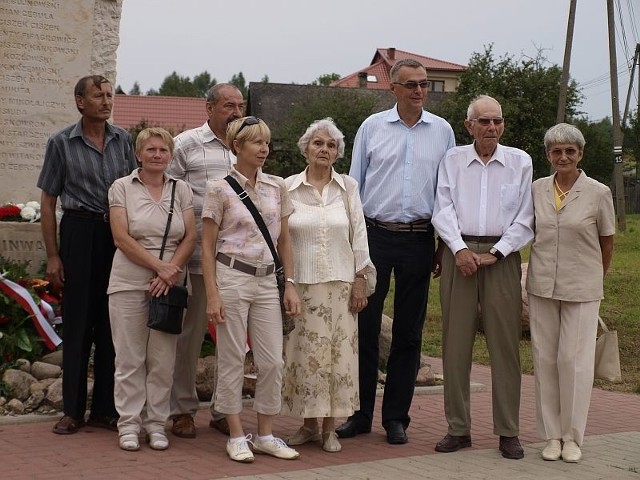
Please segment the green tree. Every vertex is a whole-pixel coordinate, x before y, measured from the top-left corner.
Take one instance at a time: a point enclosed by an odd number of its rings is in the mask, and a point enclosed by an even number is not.
[[[129,95],[141,95],[141,92],[139,83],[136,81],[135,81],[130,91],[129,90]]]
[[[555,124],[561,74],[561,69],[556,65],[546,66],[547,62],[539,51],[537,58],[526,58],[519,60],[507,55],[495,60],[491,46],[485,46],[484,52],[472,54],[468,69],[462,73],[457,91],[449,96],[439,108],[435,108],[434,112],[441,115],[449,121],[454,129],[458,144],[466,144],[471,140],[464,126],[467,108],[472,99],[484,93],[495,98],[501,103],[506,127],[501,143],[523,149],[532,156],[534,164],[534,178],[549,175],[549,165],[544,154],[543,139],[545,131]],[[567,119],[575,116],[582,99],[577,83],[572,80],[569,85],[567,97]]]
[[[635,170],[635,175],[636,179],[640,177],[640,173],[638,171],[638,159],[640,159],[640,110],[631,113],[628,120],[628,126],[624,128],[624,149],[625,163],[628,163],[630,170]]]
[[[248,89],[246,83],[246,81],[242,72],[237,73],[239,74],[234,74],[229,82],[230,83],[235,86],[241,91],[244,98],[246,99],[248,94]]]
[[[193,77],[193,82],[194,89],[196,93],[195,97],[205,97],[207,92],[209,88],[217,84],[217,80],[210,75],[207,71],[205,71]]]
[[[190,97],[197,97],[198,95],[193,83],[188,76],[180,76],[175,71],[164,79],[159,89],[159,95],[167,96]]]
[[[261,80],[261,83],[269,83],[269,76],[265,74]]]
[[[302,104],[298,105],[291,110],[285,123],[278,128],[277,135],[277,152],[266,161],[265,172],[285,177],[302,171],[306,165],[306,161],[297,147],[297,141],[304,133],[306,129],[313,121],[327,117],[331,117],[345,136],[345,154],[343,158],[339,159],[335,167],[338,172],[347,173],[350,165],[354,138],[359,127],[364,119],[376,111],[377,99],[374,95],[370,95],[357,89],[335,88],[319,88]]]
[[[584,135],[586,143],[583,158],[578,166],[584,170],[587,175],[605,184],[610,185],[613,178],[614,161],[613,160],[613,129],[612,124],[609,118],[602,119],[598,122],[589,122],[585,117],[572,122]]]
[[[335,73],[329,73],[331,74],[327,74],[321,75],[315,80],[311,82],[311,85],[328,86],[333,82],[338,80],[342,77],[339,74]]]

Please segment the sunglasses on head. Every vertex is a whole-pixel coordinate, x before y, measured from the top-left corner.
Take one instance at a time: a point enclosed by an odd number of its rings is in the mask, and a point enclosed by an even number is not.
[[[261,119],[258,118],[253,116],[250,116],[245,118],[240,127],[236,135],[240,133],[246,126],[256,125],[260,123]]]
[[[477,121],[480,125],[485,126],[489,126],[492,122],[496,126],[503,124],[504,120],[502,117],[490,118],[483,117],[479,117],[479,118],[472,119],[472,121]]]

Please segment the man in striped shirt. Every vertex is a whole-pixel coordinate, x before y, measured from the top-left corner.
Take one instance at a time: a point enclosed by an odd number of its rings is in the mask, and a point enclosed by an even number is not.
[[[335,431],[342,438],[370,432],[376,396],[379,350],[378,340],[384,303],[389,287],[392,270],[395,278],[395,291],[391,349],[387,364],[387,376],[382,407],[382,422],[389,444],[402,444],[408,441],[406,431],[410,421],[409,412],[420,362],[422,330],[424,325],[431,271],[439,275],[440,258],[435,252],[434,230],[430,223],[434,202],[438,167],[447,150],[455,145],[453,130],[447,122],[423,109],[429,83],[425,67],[415,60],[405,59],[395,63],[391,70],[391,89],[398,101],[393,108],[373,115],[366,119],[359,129],[354,142],[350,175],[358,181],[367,228],[370,256],[377,270],[377,287],[366,308],[358,315],[360,409]]]
[[[112,341],[106,292],[115,248],[108,220],[107,192],[113,181],[130,173],[137,166],[129,132],[108,123],[113,105],[113,89],[108,80],[98,74],[80,78],[74,89],[75,103],[82,117],[79,121],[52,136],[47,143],[44,161],[37,185],[41,190],[41,227],[47,255],[46,277],[56,289],[64,288],[62,302],[64,326],[63,363],[63,393],[64,417],[52,428],[55,434],[74,434],[85,424],[85,414],[87,406],[87,380],[89,357],[94,343],[94,384],[91,408],[87,424],[117,431],[117,414],[114,403],[114,349]],[[56,211],[58,196],[64,212],[60,225],[60,245],[58,249]]]

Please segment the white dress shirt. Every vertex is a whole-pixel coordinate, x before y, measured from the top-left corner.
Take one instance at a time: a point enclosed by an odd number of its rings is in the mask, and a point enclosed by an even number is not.
[[[490,161],[485,165],[479,158],[473,144],[451,148],[440,165],[434,213],[432,223],[448,246],[454,254],[467,247],[461,235],[502,237],[494,246],[505,256],[522,248],[533,239],[533,227],[534,217],[531,187],[533,170],[531,157],[525,152],[515,148],[498,145]]]

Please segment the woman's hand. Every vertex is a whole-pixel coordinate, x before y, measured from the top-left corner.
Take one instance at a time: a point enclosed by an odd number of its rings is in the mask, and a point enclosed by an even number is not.
[[[207,301],[206,314],[208,321],[216,325],[220,324],[225,322],[225,317],[224,306],[221,297],[217,291],[210,296],[208,296]]]
[[[294,286],[289,282],[285,282],[285,288],[283,300],[284,305],[286,314],[292,317],[295,317],[301,314],[302,312],[301,302]]]
[[[365,292],[366,290],[366,280],[361,277],[356,277],[352,286],[349,307],[350,312],[354,314],[358,313],[364,309],[368,305],[368,300]]]
[[[157,278],[160,278],[166,285],[171,286],[178,281],[180,275],[183,271],[181,268],[174,264],[165,261],[161,261],[161,265],[157,269]]]
[[[159,277],[157,276],[152,279],[150,283],[149,290],[151,296],[155,297],[159,297],[168,293],[170,288],[174,284],[168,284]]]

